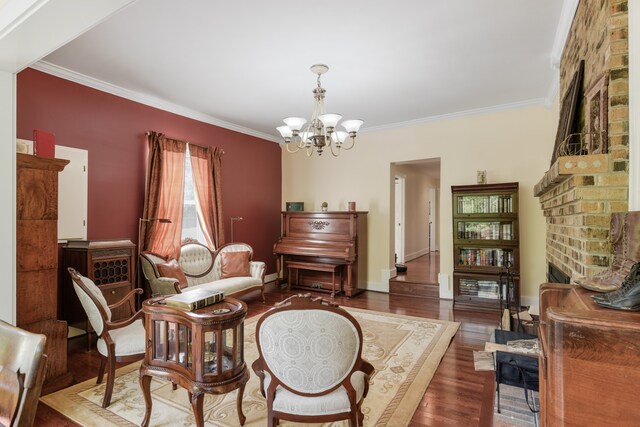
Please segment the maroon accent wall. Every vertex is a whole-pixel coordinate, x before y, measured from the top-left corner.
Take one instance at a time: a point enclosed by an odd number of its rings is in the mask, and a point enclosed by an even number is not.
[[[125,99],[31,69],[26,69],[17,75],[17,138],[32,139],[33,129],[39,129],[55,133],[57,145],[86,149],[89,153],[89,174],[88,239],[128,238],[137,244],[138,218],[142,216],[147,146],[145,132],[151,130],[161,132],[170,137],[189,141],[202,146],[216,146],[224,149],[222,180],[226,239],[230,240],[230,217],[241,216],[245,219],[234,224],[234,240],[246,242],[254,248],[254,259],[267,262],[267,273],[275,273],[275,259],[272,252],[272,246],[280,235],[281,189],[281,148],[275,143],[215,126]]]

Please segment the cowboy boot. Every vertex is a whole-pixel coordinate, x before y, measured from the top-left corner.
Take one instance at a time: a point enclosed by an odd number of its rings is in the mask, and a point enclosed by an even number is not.
[[[612,254],[611,264],[610,268],[590,277],[579,277],[573,281],[586,289],[596,292],[610,292],[619,289],[634,263],[627,261],[627,249],[626,240],[627,217],[628,213],[612,213],[611,216],[609,238]]]
[[[629,259],[635,262],[640,262],[640,211],[635,211],[631,212],[627,212],[625,218],[625,233],[623,241],[624,241],[624,255],[625,259]]]
[[[624,260],[616,271],[607,270],[588,278],[581,278],[574,281],[579,284],[579,285],[589,290],[597,292],[608,292],[602,295],[593,295],[592,298],[609,295],[609,293],[619,290],[625,280],[629,275],[635,263],[630,260]]]
[[[610,304],[623,299],[640,293],[640,262],[633,265],[628,276],[624,280],[622,284],[618,290],[606,294],[596,295],[592,295],[592,297],[596,303],[601,303]]]

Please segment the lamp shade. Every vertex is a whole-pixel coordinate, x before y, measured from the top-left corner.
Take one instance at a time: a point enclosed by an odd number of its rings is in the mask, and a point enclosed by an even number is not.
[[[327,113],[318,116],[318,119],[322,122],[325,127],[331,128],[335,128],[340,120],[342,119],[342,115],[338,114],[331,113]]]
[[[350,133],[354,133],[358,131],[362,125],[363,124],[363,120],[357,119],[354,119],[350,120],[346,120],[342,122],[342,125],[346,131]]]
[[[283,120],[284,122],[291,130],[292,131],[297,132],[295,131],[300,131],[304,125],[307,121],[306,119],[298,117],[288,117]]]
[[[276,128],[279,132],[283,138],[291,138],[292,136],[292,130],[287,126],[280,126]]]
[[[348,136],[348,133],[344,131],[338,131],[333,133],[331,137],[332,137],[333,142],[335,142],[337,146],[339,146],[345,141]]]

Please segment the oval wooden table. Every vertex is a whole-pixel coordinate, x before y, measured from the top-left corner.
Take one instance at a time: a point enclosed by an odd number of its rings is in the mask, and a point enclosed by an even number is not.
[[[152,377],[168,380],[188,390],[197,426],[204,426],[203,413],[203,405],[204,393],[223,394],[238,389],[237,408],[240,424],[244,425],[245,417],[242,411],[242,401],[244,389],[249,377],[249,372],[244,361],[244,321],[247,311],[246,303],[228,296],[221,302],[194,311],[190,311],[169,306],[164,303],[164,297],[156,297],[143,302],[143,310],[145,317],[146,341],[146,354],[140,369],[140,383],[145,401],[146,409],[142,427],[149,425],[152,406],[150,386]]]

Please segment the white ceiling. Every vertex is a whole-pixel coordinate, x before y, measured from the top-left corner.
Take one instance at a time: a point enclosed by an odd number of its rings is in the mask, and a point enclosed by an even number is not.
[[[298,0],[247,1],[176,0],[139,0],[49,55],[35,67],[152,104],[166,103],[197,118],[274,140],[282,118],[294,115],[308,118],[312,111],[315,76],[308,69],[314,63],[325,63],[331,68],[321,81],[326,90],[326,111],[341,113],[346,118],[362,118],[364,131],[473,110],[542,103],[552,90],[558,71],[551,68],[551,54],[563,4],[561,0],[341,0],[310,1]]]

